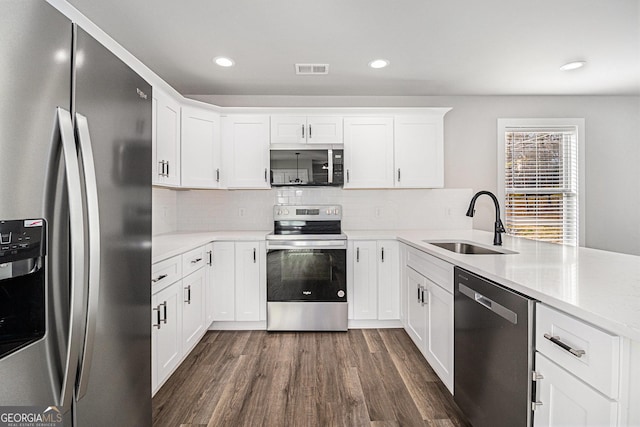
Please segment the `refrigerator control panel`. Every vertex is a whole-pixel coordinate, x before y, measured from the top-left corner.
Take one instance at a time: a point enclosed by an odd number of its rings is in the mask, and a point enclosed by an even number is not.
[[[41,257],[46,254],[45,235],[46,223],[44,219],[28,219],[24,220],[0,220],[0,264]]]

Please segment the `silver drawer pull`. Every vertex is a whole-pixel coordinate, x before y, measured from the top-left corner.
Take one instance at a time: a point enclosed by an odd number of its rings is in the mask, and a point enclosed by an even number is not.
[[[192,259],[191,264],[195,264],[203,260],[201,259],[203,258],[197,258],[193,260]]]
[[[545,338],[566,351],[579,358],[580,358],[587,353],[583,350],[578,350],[574,349],[565,343],[561,341],[559,336],[553,336],[545,332],[544,337]]]
[[[169,276],[166,274],[164,274],[159,276],[155,279],[152,279],[152,282],[156,283],[156,282],[160,281],[165,278]]]

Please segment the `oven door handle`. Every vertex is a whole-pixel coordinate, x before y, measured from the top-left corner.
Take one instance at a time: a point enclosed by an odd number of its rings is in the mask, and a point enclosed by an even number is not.
[[[267,250],[307,249],[346,249],[346,240],[322,240],[320,241],[287,241],[267,242]]]

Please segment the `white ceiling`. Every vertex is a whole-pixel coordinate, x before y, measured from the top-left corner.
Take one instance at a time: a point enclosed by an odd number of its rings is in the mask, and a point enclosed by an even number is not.
[[[640,95],[640,0],[233,0],[109,0],[67,0],[183,95],[544,95],[549,94]],[[330,63],[329,76],[295,76],[294,64],[298,63]],[[573,60],[587,60],[585,68],[569,72],[559,71],[560,65]],[[237,63],[227,70],[214,65],[212,59],[217,56],[230,56]],[[366,65],[374,58],[387,58],[391,64],[385,69],[373,70]]]

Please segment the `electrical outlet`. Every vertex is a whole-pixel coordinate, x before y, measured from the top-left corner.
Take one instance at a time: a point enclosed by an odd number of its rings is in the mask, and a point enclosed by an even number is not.
[[[238,211],[238,216],[241,217],[245,217],[247,213],[247,209],[245,208],[239,208]]]

